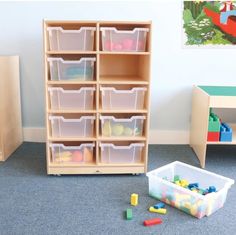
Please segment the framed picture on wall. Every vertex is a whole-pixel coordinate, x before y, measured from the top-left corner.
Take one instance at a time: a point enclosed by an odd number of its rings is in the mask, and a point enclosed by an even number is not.
[[[236,48],[236,1],[204,1],[197,0],[193,1],[183,1],[183,30],[184,46],[215,46],[226,47],[228,46]]]

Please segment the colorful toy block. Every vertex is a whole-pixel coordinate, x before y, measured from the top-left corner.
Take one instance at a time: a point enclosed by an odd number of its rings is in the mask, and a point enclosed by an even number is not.
[[[189,189],[194,188],[198,188],[199,186],[199,184],[197,183],[190,183],[188,186]]]
[[[126,220],[132,220],[133,215],[132,214],[132,209],[127,209],[126,212]]]
[[[230,126],[225,123],[222,123],[220,127],[220,141],[225,142],[231,142],[232,140],[232,128],[230,128]]]
[[[180,179],[179,175],[175,175],[174,178],[174,182],[177,181],[181,180]]]
[[[147,220],[146,220],[143,222],[144,226],[150,226],[158,224],[161,224],[162,222],[163,221],[159,218],[155,218]]]
[[[220,132],[208,132],[207,139],[207,141],[213,142],[214,141],[219,141],[220,137]]]
[[[216,190],[215,186],[209,186],[208,191],[209,193],[214,192],[216,192]]]
[[[214,113],[210,113],[208,127],[208,131],[211,132],[219,132],[220,130],[220,121],[219,117],[215,114]]]
[[[166,214],[167,210],[165,208],[155,209],[154,207],[150,207],[149,210],[151,212],[162,214]]]
[[[162,202],[155,204],[153,207],[156,209],[164,208],[165,206],[166,205]]]
[[[134,194],[131,194],[130,202],[132,206],[137,206],[138,204],[138,194],[132,193]]]

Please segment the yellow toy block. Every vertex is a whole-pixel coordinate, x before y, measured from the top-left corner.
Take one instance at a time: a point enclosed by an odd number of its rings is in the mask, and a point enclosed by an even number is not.
[[[133,193],[132,195],[131,193],[131,196],[130,201],[131,205],[136,206],[138,205],[138,194]]]
[[[166,214],[167,210],[164,208],[155,209],[154,207],[150,207],[149,210],[151,212],[162,214]]]
[[[180,181],[180,185],[183,187],[187,187],[189,184],[190,183],[186,180],[184,179]]]

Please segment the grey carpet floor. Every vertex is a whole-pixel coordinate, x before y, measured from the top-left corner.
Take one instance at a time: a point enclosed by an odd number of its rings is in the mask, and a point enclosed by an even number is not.
[[[110,235],[115,234],[119,235],[160,234],[215,234],[236,234],[236,187],[234,186],[229,190],[226,202],[223,208],[210,216],[199,220],[177,209],[167,206],[168,214],[159,216],[164,221],[161,225],[146,227],[142,226],[143,221],[154,216],[146,209],[158,201],[148,196],[148,178],[144,175],[113,175],[47,176],[45,168],[45,145],[36,143],[25,143],[5,162],[0,164],[0,235],[9,235],[22,234],[27,235],[40,234],[44,235],[51,234],[82,234]],[[199,166],[198,160],[188,145],[151,145],[149,149],[149,171],[173,161],[178,160],[195,166]],[[236,179],[236,146],[209,146],[207,152],[206,169],[233,179]],[[130,193],[139,193],[139,205],[133,209],[133,220],[127,222],[124,218],[124,212],[129,206]]]

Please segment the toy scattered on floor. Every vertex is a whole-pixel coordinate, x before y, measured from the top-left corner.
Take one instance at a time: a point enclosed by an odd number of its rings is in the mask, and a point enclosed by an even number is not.
[[[164,208],[165,206],[166,205],[162,202],[155,204],[153,207],[156,209]]]
[[[126,220],[132,220],[133,216],[132,213],[132,209],[128,208],[126,211]]]
[[[132,193],[134,194],[131,194],[130,202],[132,206],[137,206],[138,204],[138,194]]]
[[[105,121],[102,127],[102,135],[105,136],[140,136],[141,134],[140,130],[137,128],[132,129],[132,128],[126,126],[119,123],[112,125],[111,124],[109,121]]]
[[[65,162],[92,162],[93,160],[93,152],[87,148],[85,147],[83,151],[78,150],[74,151],[62,151],[58,153],[56,153],[54,160],[54,162],[62,163]]]
[[[152,219],[146,220],[143,222],[144,226],[150,226],[160,224],[162,223],[162,220],[159,218],[154,218]]]
[[[154,207],[150,207],[149,210],[151,212],[162,214],[166,214],[167,210],[164,208],[155,209]]]

